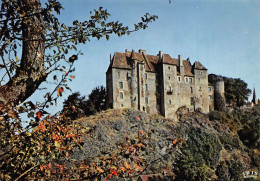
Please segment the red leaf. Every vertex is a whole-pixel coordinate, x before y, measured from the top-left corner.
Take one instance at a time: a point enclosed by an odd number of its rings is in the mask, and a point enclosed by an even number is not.
[[[42,116],[42,113],[43,112],[40,111],[36,112],[36,115],[39,120]]]
[[[106,180],[108,180],[111,176],[112,175],[108,175],[105,179]]]
[[[115,172],[114,170],[110,173],[113,175],[117,176],[116,170]]]
[[[65,137],[68,138],[73,137],[71,136],[73,135],[69,134]]]
[[[140,120],[140,117],[138,116],[136,116],[136,119]]]
[[[61,96],[63,91],[64,91],[63,87],[59,87],[57,90],[58,94],[58,96]]]

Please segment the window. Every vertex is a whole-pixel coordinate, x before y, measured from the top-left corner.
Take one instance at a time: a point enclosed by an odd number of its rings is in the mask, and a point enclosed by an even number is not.
[[[123,92],[120,92],[120,99],[123,99]]]
[[[199,90],[200,91],[202,91],[201,86]]]
[[[148,104],[148,98],[146,98],[146,104]]]
[[[211,87],[208,87],[208,91],[211,92]]]
[[[131,79],[130,73],[128,71],[126,75],[127,79]]]
[[[168,65],[168,70],[170,70],[170,67]]]
[[[191,93],[193,93],[193,87],[190,87]]]
[[[200,74],[202,74],[202,71],[200,71]]]
[[[192,83],[192,78],[189,78],[189,82]]]
[[[148,86],[149,85],[145,84],[145,90],[148,91]]]
[[[168,76],[169,81],[170,80],[170,76]]]
[[[118,70],[118,78],[120,78],[120,72]]]
[[[169,100],[169,104],[171,105],[171,100]]]
[[[123,82],[119,82],[119,88],[122,89],[123,89]]]
[[[188,82],[188,78],[186,78],[186,82]]]
[[[191,102],[189,103],[192,105],[194,105],[194,98],[192,96],[190,99]]]
[[[181,82],[181,77],[178,77],[178,81]]]
[[[123,107],[123,104],[121,104],[121,107]]]
[[[209,96],[209,100],[210,102],[212,98],[210,94]]]
[[[145,79],[147,79],[147,74],[145,74]]]
[[[169,92],[172,92],[172,90],[170,86],[169,87]]]

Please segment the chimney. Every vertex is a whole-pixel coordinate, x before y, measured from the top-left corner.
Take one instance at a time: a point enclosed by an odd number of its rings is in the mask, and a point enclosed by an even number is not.
[[[184,66],[183,65],[182,55],[178,55],[179,63],[180,66]]]
[[[139,49],[139,53],[146,55],[144,54],[146,54],[146,50]]]
[[[127,51],[129,50],[125,49],[125,53],[129,52]]]
[[[163,52],[161,51],[159,51],[159,59],[162,60],[162,58]]]
[[[112,54],[110,54],[110,64],[112,64]]]

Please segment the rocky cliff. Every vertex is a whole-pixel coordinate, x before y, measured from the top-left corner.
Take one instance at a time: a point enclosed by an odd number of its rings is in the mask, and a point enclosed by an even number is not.
[[[246,146],[241,140],[238,133],[242,128],[241,124],[235,122],[236,119],[227,118],[219,113],[207,115],[200,113],[189,113],[184,110],[180,111],[178,120],[170,120],[160,116],[155,115],[151,116],[143,112],[126,109],[124,110],[107,110],[96,115],[77,120],[83,127],[87,129],[88,134],[83,136],[84,142],[83,151],[78,151],[75,155],[78,160],[83,160],[94,161],[98,158],[112,155],[113,153],[122,152],[122,145],[131,139],[130,145],[137,144],[140,134],[146,135],[144,140],[143,138],[138,154],[144,161],[140,175],[130,178],[125,178],[125,180],[137,179],[142,180],[143,175],[159,174],[170,180],[245,180],[245,171],[252,170],[257,171],[259,167],[259,137],[253,147]],[[254,116],[257,122],[256,126],[259,126],[259,111]],[[174,145],[177,141],[183,140],[182,144]],[[130,159],[130,157],[126,157],[127,153],[121,159]],[[118,176],[113,179],[120,179]],[[232,120],[234,123],[227,122]],[[233,124],[238,125],[236,128]],[[218,118],[216,114],[221,117]]]

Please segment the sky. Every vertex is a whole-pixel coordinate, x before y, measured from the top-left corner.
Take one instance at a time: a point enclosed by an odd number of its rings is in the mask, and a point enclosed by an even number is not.
[[[124,52],[125,49],[138,51],[140,49],[146,50],[146,54],[157,55],[159,51],[169,54],[176,59],[180,53],[184,59],[189,57],[191,62],[199,61],[208,69],[208,73],[212,73],[234,78],[239,78],[245,81],[250,89],[256,88],[256,97],[260,99],[260,15],[259,11],[260,7],[260,0],[171,0],[170,4],[168,0],[61,0],[64,10],[59,17],[60,21],[70,26],[71,22],[77,19],[80,21],[88,20],[90,11],[97,9],[101,6],[111,14],[110,21],[118,20],[131,28],[133,24],[140,21],[140,17],[147,13],[158,16],[157,20],[149,25],[148,29],[135,32],[128,36],[118,37],[115,35],[111,37],[108,42],[106,39],[97,40],[93,39],[86,44],[78,46],[78,50],[84,53],[75,64],[76,70],[74,74],[76,78],[69,84],[74,93],[78,91],[83,95],[88,95],[94,87],[106,84],[106,71],[110,62],[109,57],[116,52]],[[64,95],[65,98],[72,93],[68,91]]]

